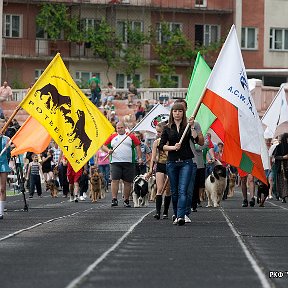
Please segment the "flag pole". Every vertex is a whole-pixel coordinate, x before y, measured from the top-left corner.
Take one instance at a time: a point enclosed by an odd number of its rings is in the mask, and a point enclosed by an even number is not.
[[[112,153],[129,137],[129,135],[131,135],[140,124],[144,121],[146,117],[150,115],[150,113],[151,113],[160,105],[162,105],[158,103],[158,104],[153,107],[148,113],[137,125],[133,127],[129,133],[127,133],[125,137],[120,141],[112,151]],[[103,161],[107,159],[111,154],[107,154],[104,158]]]

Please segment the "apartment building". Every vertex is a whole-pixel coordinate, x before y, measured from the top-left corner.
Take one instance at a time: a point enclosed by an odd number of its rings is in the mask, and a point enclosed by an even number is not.
[[[89,43],[78,43],[69,41],[61,34],[56,41],[52,41],[45,32],[37,27],[36,18],[40,11],[42,3],[66,3],[70,15],[77,15],[85,25],[97,28],[97,23],[104,18],[115,30],[122,43],[122,47],[126,47],[130,43],[127,34],[127,22],[131,29],[139,29],[145,33],[155,29],[156,44],[165,43],[161,28],[164,21],[171,31],[180,30],[195,47],[196,43],[206,45],[225,38],[232,24],[236,24],[248,76],[262,79],[264,84],[279,86],[283,82],[287,82],[288,46],[288,21],[283,12],[287,10],[288,1],[274,0],[265,1],[231,0],[88,0],[53,0],[49,1],[31,0],[4,0],[2,4],[2,39],[1,43],[2,53],[1,80],[7,80],[14,87],[21,88],[28,87],[31,82],[35,82],[47,66],[56,53],[60,52],[63,59],[73,78],[81,85],[90,78],[93,73],[98,74],[104,87],[109,79],[118,88],[127,88],[132,80],[130,75],[126,72],[127,63],[123,60],[115,67],[111,67],[107,72],[107,66],[104,60],[94,55]],[[161,77],[159,70],[160,61],[152,43],[146,43],[142,51],[145,61],[141,67],[136,69],[135,75],[142,87],[149,87],[152,78],[160,81]],[[187,87],[190,79],[191,63],[185,59],[176,59],[173,64],[175,68],[172,77],[176,87]],[[213,67],[218,53],[213,53],[205,56],[208,64]]]

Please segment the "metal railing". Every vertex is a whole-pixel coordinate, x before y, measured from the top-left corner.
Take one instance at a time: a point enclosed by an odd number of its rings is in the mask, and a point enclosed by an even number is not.
[[[151,100],[161,101],[165,100],[181,98],[185,98],[186,96],[187,88],[139,88],[138,90],[137,88],[139,99],[144,100],[144,99]],[[16,101],[20,101],[24,98],[27,93],[27,89],[13,89],[13,100]],[[120,95],[127,93],[128,89],[117,89],[117,94]],[[90,94],[90,89],[82,89],[82,91],[85,95],[89,96]],[[102,92],[108,91],[106,89],[102,89]]]

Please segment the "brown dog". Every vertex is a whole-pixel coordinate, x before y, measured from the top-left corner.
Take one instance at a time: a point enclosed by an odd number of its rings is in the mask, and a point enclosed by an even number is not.
[[[96,170],[91,176],[90,181],[91,185],[90,186],[90,197],[92,201],[93,202],[97,202],[98,199],[101,199],[101,176]]]
[[[46,190],[50,190],[51,197],[53,198],[57,198],[58,196],[58,191],[59,191],[55,180],[51,179],[47,181],[46,184]]]
[[[236,174],[234,173],[230,173],[229,176],[229,189],[227,197],[233,197],[234,195],[234,191],[236,183]]]

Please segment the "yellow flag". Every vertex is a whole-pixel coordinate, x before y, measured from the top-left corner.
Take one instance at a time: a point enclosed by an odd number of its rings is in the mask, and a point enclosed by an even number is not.
[[[114,130],[113,126],[91,101],[86,97],[73,80],[62,59],[59,52],[51,62],[38,80],[29,91],[27,95],[20,104],[25,110],[42,124],[61,149],[76,172],[84,166],[111,134]]]

